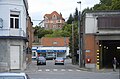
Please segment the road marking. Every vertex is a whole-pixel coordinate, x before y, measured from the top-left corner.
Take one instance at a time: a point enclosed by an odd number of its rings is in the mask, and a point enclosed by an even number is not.
[[[68,69],[68,71],[72,71],[74,70]]]
[[[75,70],[78,71],[82,71],[80,70]]]
[[[50,69],[46,69],[46,71],[50,71]]]
[[[41,71],[43,70],[39,70],[37,71]]]
[[[61,69],[61,71],[67,71],[65,69]]]
[[[70,72],[74,70],[70,69],[66,70],[67,69],[61,69],[60,71],[70,71]],[[50,72],[48,71],[52,71],[49,69],[45,69],[45,71]],[[44,70],[40,69],[37,71],[41,72]],[[53,69],[53,71],[58,71],[58,69]],[[75,70],[76,71],[78,71],[78,72],[82,70],[76,69],[78,70]]]
[[[53,71],[58,71],[58,69],[53,69]]]

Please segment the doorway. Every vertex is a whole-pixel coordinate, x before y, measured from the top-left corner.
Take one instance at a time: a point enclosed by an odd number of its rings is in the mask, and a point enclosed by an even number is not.
[[[103,68],[112,68],[112,61],[115,56],[119,62],[120,60],[120,41],[118,40],[103,40],[101,41],[100,42],[101,46],[100,44],[101,48],[100,46],[100,64],[101,62],[100,67]]]

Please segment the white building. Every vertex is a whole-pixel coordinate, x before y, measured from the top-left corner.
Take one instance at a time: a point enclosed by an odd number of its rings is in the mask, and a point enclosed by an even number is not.
[[[33,56],[31,57],[35,58],[36,58],[36,57],[38,53],[41,54],[45,54],[46,58],[48,54],[55,54],[56,57],[61,57],[66,58],[69,54],[69,47],[44,47],[40,46],[42,47],[34,47],[32,48]]]
[[[28,10],[27,12],[28,8],[28,5],[27,0],[0,0],[0,67],[4,66],[5,67],[1,69],[5,69],[9,70],[16,69],[24,70],[26,67],[26,45],[27,37],[26,32],[27,22]]]
[[[33,45],[32,50],[32,58],[36,58],[37,55],[42,55],[46,57],[47,58],[51,58],[49,59],[57,57],[62,57],[67,58],[65,57],[69,56],[69,49],[70,51],[69,46],[69,37],[52,37],[54,38],[46,37],[42,37],[40,40],[40,45],[36,44],[38,45]]]

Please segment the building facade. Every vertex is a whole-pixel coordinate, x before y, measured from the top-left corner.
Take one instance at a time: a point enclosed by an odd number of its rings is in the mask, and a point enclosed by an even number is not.
[[[0,0],[0,11],[1,9],[0,14],[0,68],[3,69],[9,70],[16,69],[24,70],[26,67],[26,49],[27,35],[26,28],[27,24],[28,6],[27,0]]]
[[[115,56],[120,62],[120,53],[119,55],[120,51],[120,11],[98,11],[96,12],[86,12],[84,16],[84,25],[83,23],[84,28],[83,31],[84,29],[83,36],[83,50],[82,55],[85,57],[83,57],[85,61],[85,66],[88,68],[98,68],[96,69],[105,68],[111,68],[112,66],[112,61]]]
[[[54,29],[52,30],[58,29],[62,29],[64,25],[65,21],[64,17],[63,19],[61,12],[59,15],[56,11],[54,11],[50,14],[45,14],[44,17],[44,25],[45,29]]]
[[[31,63],[32,59],[32,44],[34,40],[33,38],[34,36],[34,31],[32,25],[33,27],[33,24],[31,20],[30,16],[28,16],[27,21],[27,35],[28,39],[27,46],[25,47],[27,47],[26,51],[27,55],[26,56],[27,64]]]
[[[67,37],[59,37],[55,38],[43,37],[42,39],[41,37],[40,43],[42,44],[38,45],[33,45],[32,54],[33,52],[32,56],[33,54],[33,58],[37,58],[35,57],[39,54],[44,56],[49,59],[49,58],[53,56],[53,58],[56,57],[62,57],[66,58],[69,54],[69,38]]]

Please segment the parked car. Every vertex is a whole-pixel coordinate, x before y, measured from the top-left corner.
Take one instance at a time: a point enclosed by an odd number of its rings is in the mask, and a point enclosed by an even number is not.
[[[38,56],[40,57],[37,57],[37,65],[44,64],[42,65],[46,65],[46,58],[42,56]]]
[[[11,73],[7,72],[5,73],[0,73],[0,79],[30,79],[28,75],[25,73]]]
[[[57,57],[55,60],[55,65],[58,64],[63,64],[64,66],[64,61],[66,60],[62,57]]]

